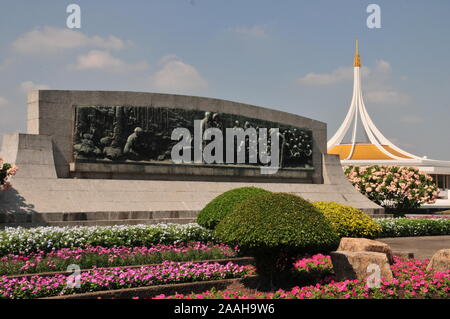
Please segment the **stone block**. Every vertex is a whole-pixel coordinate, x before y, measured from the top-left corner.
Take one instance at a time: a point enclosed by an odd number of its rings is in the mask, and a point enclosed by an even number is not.
[[[430,261],[430,262],[427,267],[427,270],[431,270],[439,272],[445,272],[449,270],[450,270],[450,249],[441,249],[434,254]]]
[[[393,279],[393,275],[389,265],[387,257],[384,253],[359,251],[361,252],[341,251],[331,252],[331,258],[333,266],[333,269],[339,281],[350,280],[365,280],[373,274],[375,268],[379,267],[381,278],[388,280]]]
[[[364,238],[342,238],[340,242],[339,246],[337,250],[338,252],[342,251],[361,252],[376,252],[385,254],[390,264],[394,263],[392,249],[385,243],[377,241]]]

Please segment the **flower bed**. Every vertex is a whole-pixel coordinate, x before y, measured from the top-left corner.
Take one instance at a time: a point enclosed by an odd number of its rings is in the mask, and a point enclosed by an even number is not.
[[[118,247],[108,248],[97,246],[98,247],[75,248],[65,248],[49,252],[41,251],[29,254],[10,254],[0,258],[0,274],[7,275],[25,274],[52,271],[65,271],[69,265],[76,264],[82,269],[88,269],[94,266],[101,267],[124,266],[140,265],[160,263],[164,261],[194,261],[218,259],[223,258],[236,257],[238,251],[232,249],[228,246],[221,244],[204,244],[200,242],[186,243],[170,245],[159,244],[149,247]]]
[[[381,237],[406,237],[421,236],[444,235],[450,235],[450,219],[440,218],[433,219],[427,218],[381,218],[376,220],[380,225],[382,229]]]
[[[406,214],[405,217],[411,219],[450,219],[450,215],[418,215]]]
[[[214,280],[232,278],[240,278],[244,277],[252,272],[252,266],[240,266],[230,263],[223,265],[216,263],[187,263],[165,262],[159,265],[137,268],[94,269],[90,271],[81,273],[79,277],[80,288],[70,288],[67,283],[69,278],[67,275],[43,276],[39,276],[15,278],[9,278],[5,276],[0,277],[0,298],[11,299],[39,298],[53,296],[99,291],[130,288],[177,283]]]
[[[351,281],[333,282],[326,284],[319,284],[302,287],[296,287],[289,291],[280,290],[273,293],[266,293],[256,292],[250,295],[246,295],[238,291],[219,291],[213,290],[198,294],[183,295],[181,294],[170,296],[160,295],[154,299],[369,299],[367,298],[380,299],[417,298],[450,298],[450,269],[446,272],[435,272],[425,270],[429,260],[422,261],[418,260],[405,260],[395,257],[395,263],[391,266],[393,271],[394,279],[390,280],[382,280],[380,288],[369,288],[365,282],[356,280]]]
[[[213,242],[213,238],[212,233],[196,224],[179,225],[175,224],[160,224],[154,225],[101,226],[85,227],[40,227],[28,229],[22,228],[7,228],[0,232],[0,256],[11,254],[29,253],[42,251],[47,252],[64,248],[84,248],[90,246],[96,246],[109,247],[124,246],[128,247],[149,246],[156,244],[172,244],[193,242],[197,241],[204,242]]]
[[[0,232],[0,256],[11,254],[28,254],[41,251],[48,252],[65,248],[83,248],[91,246],[101,246],[107,248],[121,246],[128,247],[149,246],[157,244],[172,244],[193,242],[197,241],[205,243],[215,241],[212,232],[196,224],[179,225],[173,224],[159,224],[154,225],[112,226],[74,227],[39,227],[30,229],[20,228],[7,228]],[[450,219],[444,218],[384,218],[374,220],[382,226],[381,237],[395,237],[441,235],[450,235]]]

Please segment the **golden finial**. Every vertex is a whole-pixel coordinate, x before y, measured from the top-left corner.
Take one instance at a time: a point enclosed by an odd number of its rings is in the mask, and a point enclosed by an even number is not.
[[[360,54],[359,56],[358,45],[358,40],[356,40],[356,50],[354,58],[354,67],[361,67]]]

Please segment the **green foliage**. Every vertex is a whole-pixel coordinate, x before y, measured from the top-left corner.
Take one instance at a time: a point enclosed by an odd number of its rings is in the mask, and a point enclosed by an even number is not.
[[[197,219],[197,223],[203,227],[213,230],[222,219],[235,209],[238,205],[247,200],[252,198],[257,195],[262,194],[269,194],[270,192],[263,189],[258,188],[254,187],[243,187],[241,188],[237,188],[226,192],[220,195],[214,199],[203,208],[199,213]]]
[[[335,202],[316,202],[312,204],[322,212],[325,217],[336,230],[340,237],[369,238],[376,238],[381,231],[381,227],[369,216],[360,210],[353,207],[339,204]]]
[[[375,220],[380,224],[382,231],[380,237],[407,237],[422,236],[445,235],[450,235],[450,219],[446,218],[384,218]]]
[[[303,253],[311,253],[334,250],[340,241],[338,235],[322,214],[311,204],[300,197],[284,193],[271,193],[256,196],[238,206],[219,223],[215,231],[217,238],[231,245],[237,244],[243,253],[255,257],[257,270],[260,275],[272,275],[278,271],[288,270],[292,265],[294,258]]]

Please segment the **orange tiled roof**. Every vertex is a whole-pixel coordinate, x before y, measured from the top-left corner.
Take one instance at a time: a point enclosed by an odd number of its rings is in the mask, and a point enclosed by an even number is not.
[[[355,148],[352,157],[348,160],[395,160],[395,159],[385,154],[378,149],[375,145],[371,144],[355,144]],[[338,145],[329,150],[327,154],[334,154],[339,155],[340,159],[343,160],[347,158],[351,150],[352,146],[351,144],[341,144],[343,145]],[[381,145],[385,150],[394,155],[406,159],[410,159],[412,158],[396,151],[389,146],[385,145]]]

